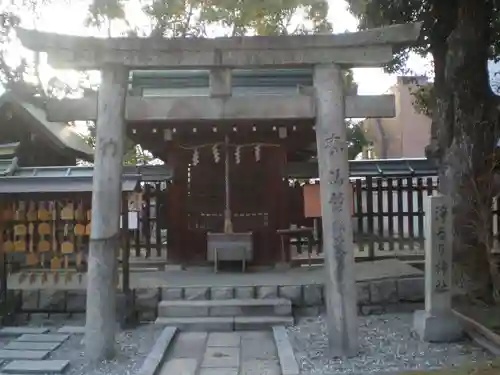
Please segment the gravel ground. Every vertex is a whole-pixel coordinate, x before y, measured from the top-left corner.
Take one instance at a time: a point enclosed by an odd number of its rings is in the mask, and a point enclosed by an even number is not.
[[[114,360],[102,362],[98,365],[90,365],[86,360],[84,356],[84,346],[82,342],[83,335],[72,335],[51,357],[51,359],[61,359],[70,360],[70,366],[64,375],[128,375],[135,374],[139,369],[161,332],[161,327],[151,324],[140,326],[133,330],[122,331],[117,336],[117,355]]]
[[[117,355],[115,359],[111,361],[106,361],[96,365],[90,365],[84,356],[83,335],[72,334],[70,338],[66,341],[55,351],[51,355],[49,359],[61,359],[70,361],[70,365],[64,375],[129,375],[137,373],[145,358],[149,353],[152,347],[161,333],[163,327],[152,324],[141,325],[134,329],[119,332],[116,339]],[[36,326],[43,326],[49,328],[55,333],[58,328],[64,325],[83,326],[84,324],[82,317],[75,317],[70,319],[66,316],[53,314],[51,317],[40,315],[31,317],[30,321],[25,325]]]
[[[305,318],[299,321],[297,325],[288,329],[290,340],[295,351],[296,357],[304,375],[324,375],[345,374],[354,375],[377,374],[393,374],[413,370],[432,370],[474,362],[492,359],[491,355],[469,341],[451,344],[431,344],[422,342],[412,332],[413,314],[386,314],[385,315],[360,317],[360,356],[350,359],[336,359],[328,356],[328,343],[324,316],[313,318]]]

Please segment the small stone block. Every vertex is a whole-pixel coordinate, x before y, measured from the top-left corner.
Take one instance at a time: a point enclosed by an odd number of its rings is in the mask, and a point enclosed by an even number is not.
[[[197,367],[197,360],[193,358],[176,358],[167,361],[163,366],[157,375],[195,375]],[[153,373],[150,375],[154,375]]]
[[[203,358],[202,367],[207,367],[214,368],[219,367],[234,368],[238,368],[240,363],[239,352],[239,348],[229,347],[207,347],[206,351]]]
[[[183,298],[183,289],[181,288],[162,288],[161,292],[161,296],[162,300],[182,300]]]
[[[424,278],[407,278],[403,279],[398,279],[398,290],[399,300],[417,302],[424,301],[425,297],[425,285]]]
[[[49,332],[49,328],[30,327],[26,327],[20,326],[18,327],[5,327],[1,329],[0,330],[0,336],[4,337],[7,336],[19,336],[25,334],[43,334]]]
[[[64,326],[57,330],[58,333],[69,334],[84,334],[85,330],[85,327],[83,326]]]
[[[159,315],[163,317],[204,317],[209,316],[209,308],[205,306],[187,306],[183,305],[173,306],[160,306],[159,311]]]
[[[49,355],[50,351],[46,350],[47,351],[37,350],[5,350],[1,349],[0,352],[0,359],[9,360],[43,360]]]
[[[235,298],[238,299],[251,299],[255,298],[255,287],[251,286],[244,286],[240,287],[235,287]]]
[[[184,296],[186,300],[208,300],[209,298],[209,288],[207,287],[190,287],[184,289]]]
[[[199,374],[200,375],[239,375],[238,370],[237,368],[202,368]]]
[[[274,338],[277,349],[282,375],[299,375],[300,373],[298,365],[290,342],[285,327],[281,326],[273,326],[273,332]]]
[[[234,296],[234,289],[231,287],[212,287],[211,290],[211,299],[214,300],[223,300],[232,299]]]
[[[209,347],[239,347],[241,340],[241,335],[237,332],[213,332],[209,334],[207,345]]]
[[[357,288],[357,294],[358,304],[362,304],[362,305],[371,303],[370,302],[370,284],[367,282],[358,282],[356,286]]]
[[[308,285],[304,285],[303,287],[303,291],[304,305],[307,306],[318,306],[322,305],[322,285],[315,284],[312,284]]]
[[[382,305],[372,304],[374,305],[370,305],[360,306],[360,313],[362,316],[375,315],[381,315],[385,313],[386,313],[386,306]]]
[[[64,372],[69,365],[70,361],[66,360],[15,360],[2,369],[3,373],[8,374],[44,374],[48,373],[55,374],[60,374]]]
[[[259,286],[261,287],[257,287],[257,298],[262,299],[276,299],[278,296],[278,290],[277,286]]]
[[[59,342],[59,343],[63,342],[69,338],[69,334],[23,334],[23,335],[17,338],[16,341],[33,342]]]
[[[279,296],[280,298],[284,298],[290,300],[293,305],[296,306],[300,306],[302,303],[302,289],[300,285],[296,285],[298,286],[280,286],[279,289]]]
[[[382,280],[378,281],[373,281],[370,285],[371,303],[393,303],[398,301],[398,297],[395,280]]]
[[[311,306],[307,307],[298,307],[294,309],[294,313],[296,316],[303,317],[317,317],[321,312],[321,307],[319,306]]]
[[[58,348],[62,343],[58,342],[32,342],[12,341],[2,348],[5,350],[19,350],[24,351],[22,350],[33,351],[37,350],[44,351],[52,351]]]
[[[463,338],[464,333],[460,322],[456,316],[451,312],[438,315],[432,315],[424,310],[419,310],[414,313],[414,329],[415,331],[423,341],[430,342],[454,342]]]

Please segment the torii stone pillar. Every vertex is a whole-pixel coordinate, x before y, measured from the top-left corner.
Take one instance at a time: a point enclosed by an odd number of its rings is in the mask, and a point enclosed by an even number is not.
[[[102,78],[98,95],[95,162],[93,184],[91,227],[86,308],[85,353],[89,360],[96,361],[113,357],[115,353],[116,311],[117,267],[117,259],[120,243],[121,180],[124,149],[125,131],[124,116],[128,77],[128,70],[125,66],[109,65],[102,68]]]
[[[332,64],[314,66],[314,84],[316,99],[316,136],[318,155],[323,236],[323,246],[325,261],[325,288],[328,334],[331,353],[335,356],[356,356],[358,351],[358,334],[357,301],[354,271],[354,252],[349,188],[350,190],[348,159],[348,148],[346,136],[344,88],[343,77],[341,67]]]

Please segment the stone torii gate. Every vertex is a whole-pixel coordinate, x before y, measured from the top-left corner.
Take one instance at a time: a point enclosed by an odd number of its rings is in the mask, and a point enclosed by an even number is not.
[[[140,38],[123,38],[103,39],[62,35],[19,29],[17,33],[24,46],[34,51],[48,53],[48,62],[57,69],[101,70],[102,80],[97,98],[48,103],[50,120],[80,120],[97,119],[96,165],[94,174],[86,320],[86,354],[91,360],[113,357],[115,333],[116,283],[120,201],[120,179],[122,167],[126,119],[161,118],[167,122],[170,118],[200,118],[213,120],[310,118],[315,120],[321,190],[326,280],[325,284],[330,348],[334,356],[355,356],[358,351],[358,328],[351,215],[345,117],[394,117],[394,97],[379,98],[347,97],[343,89],[342,69],[354,67],[380,67],[393,59],[393,49],[416,41],[420,34],[421,24],[408,24],[339,35],[321,35],[159,40]],[[206,69],[210,70],[210,98],[182,98],[184,105],[179,106],[180,98],[127,99],[128,70],[133,69]],[[314,89],[312,95],[241,98],[231,97],[231,68],[290,68],[314,67]]]

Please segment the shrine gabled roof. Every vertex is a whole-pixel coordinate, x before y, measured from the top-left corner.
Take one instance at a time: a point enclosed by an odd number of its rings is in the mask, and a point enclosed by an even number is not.
[[[364,160],[353,160],[349,161],[349,169],[350,177],[354,178],[365,177],[424,177],[437,175],[437,167],[429,160],[425,158],[417,158],[413,159],[386,159]],[[302,179],[313,179],[318,178],[318,164],[315,162],[303,162],[289,163],[287,166],[287,175],[289,178]]]
[[[0,194],[41,193],[69,193],[92,192],[93,166],[62,166],[60,167],[20,167],[15,169],[13,174],[6,176],[0,176]],[[133,191],[141,181],[166,181],[172,179],[172,172],[170,168],[166,166],[160,165],[158,166],[132,167],[125,167],[122,176],[122,191],[126,192]]]
[[[31,126],[47,136],[57,146],[64,149],[68,149],[77,154],[77,156],[86,160],[91,160],[93,157],[93,150],[77,132],[66,123],[48,121],[47,115],[43,109],[39,108],[33,104],[18,99],[13,95],[9,93],[4,93],[0,98],[0,109],[5,105],[11,105],[16,112]]]

